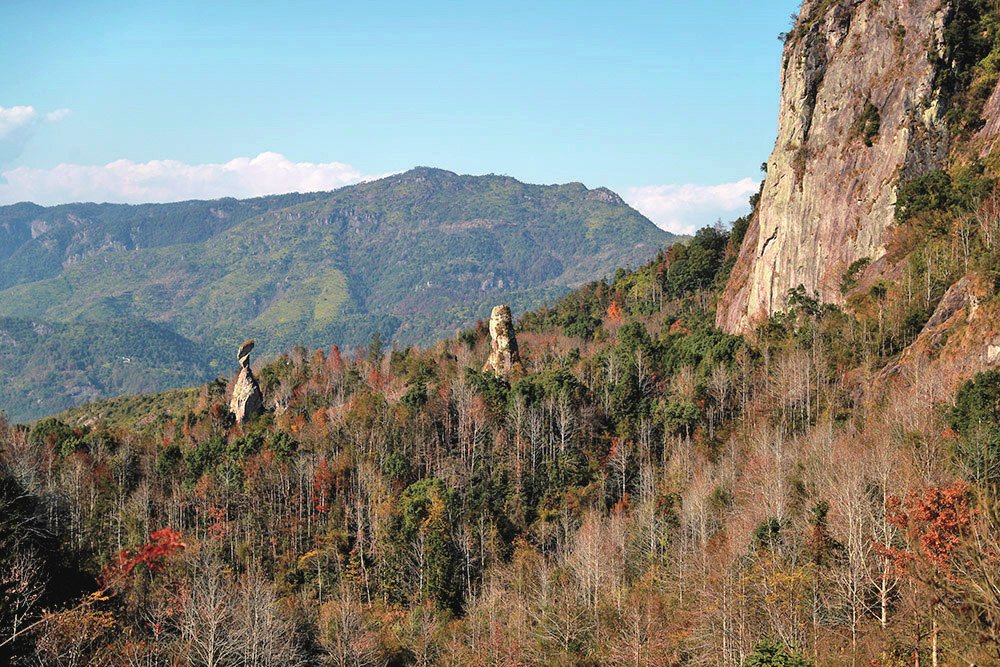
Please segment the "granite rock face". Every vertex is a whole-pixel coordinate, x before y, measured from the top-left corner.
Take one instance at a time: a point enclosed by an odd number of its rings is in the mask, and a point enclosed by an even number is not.
[[[511,310],[508,305],[499,305],[493,308],[489,323],[489,327],[491,339],[491,353],[483,368],[483,372],[493,372],[496,377],[507,379],[512,370],[520,366],[520,359]]]
[[[238,358],[241,368],[234,387],[229,409],[235,416],[237,423],[242,423],[263,412],[263,396],[258,383],[250,367],[249,356],[254,346],[254,340],[248,340],[241,345],[238,351]]]
[[[806,0],[784,52],[777,142],[769,159],[760,200],[717,311],[717,325],[729,332],[743,332],[786,305],[788,291],[801,284],[825,302],[841,303],[840,280],[852,263],[863,258],[875,261],[884,255],[887,232],[893,225],[897,183],[943,165],[949,141],[933,84],[936,71],[930,54],[940,48],[947,4],[937,0]]]

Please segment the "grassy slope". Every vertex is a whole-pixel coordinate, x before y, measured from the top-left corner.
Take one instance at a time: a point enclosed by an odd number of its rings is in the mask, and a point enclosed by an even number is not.
[[[57,418],[74,427],[93,423],[98,420],[109,428],[125,427],[130,428],[140,428],[145,424],[152,424],[161,417],[166,418],[181,416],[195,409],[200,393],[200,388],[184,388],[155,393],[139,394],[103,399],[72,408],[56,415]]]

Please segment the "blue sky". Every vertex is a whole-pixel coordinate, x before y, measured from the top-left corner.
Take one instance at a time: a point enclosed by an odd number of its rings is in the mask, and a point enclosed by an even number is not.
[[[663,227],[689,227],[705,216],[737,214],[772,146],[776,129],[781,32],[799,3],[787,0],[678,2],[387,2],[57,2],[6,0],[0,60],[0,203],[29,199],[45,204],[84,199],[117,201],[160,200],[332,187],[422,164],[465,173],[503,173],[537,184],[576,181],[615,188]]]

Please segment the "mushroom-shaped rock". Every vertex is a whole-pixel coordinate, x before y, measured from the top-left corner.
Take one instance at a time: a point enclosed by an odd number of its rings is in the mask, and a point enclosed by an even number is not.
[[[520,360],[511,311],[508,305],[498,305],[492,311],[489,323],[489,327],[491,339],[491,353],[483,368],[483,372],[492,371],[496,377],[506,379],[514,368],[520,366]]]
[[[250,368],[249,355],[254,345],[254,340],[248,340],[239,347],[238,354],[241,369],[234,386],[230,406],[230,410],[235,416],[237,423],[242,423],[263,411],[263,396],[258,383]]]
[[[256,340],[250,339],[243,342],[239,347],[237,357],[242,367],[246,368],[249,364],[249,353],[253,350]]]

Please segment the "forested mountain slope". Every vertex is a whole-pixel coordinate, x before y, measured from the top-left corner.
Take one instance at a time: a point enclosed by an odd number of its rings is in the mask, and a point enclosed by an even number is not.
[[[78,319],[66,323],[0,317],[0,376],[4,380],[0,387],[0,407],[13,418],[50,414],[66,407],[121,394],[141,394],[202,383],[216,376],[211,360],[199,346],[162,325],[148,321],[119,317],[102,320]]]
[[[884,378],[900,354],[888,344],[877,312],[850,313],[795,292],[789,310],[746,338],[714,328],[712,304],[733,262],[743,220],[733,236],[709,228],[636,271],[575,291],[552,307],[523,315],[518,332],[522,368],[505,381],[479,370],[490,351],[483,326],[431,348],[294,351],[256,368],[270,411],[249,424],[234,425],[223,384],[205,385],[198,394],[124,399],[24,428],[2,429],[5,526],[0,532],[15,593],[3,616],[41,622],[3,649],[50,660],[74,650],[93,663],[199,658],[213,641],[239,664],[255,655],[269,665],[323,660],[338,664],[848,664],[856,660],[885,666],[958,654],[983,662],[1000,656],[994,602],[987,592],[1000,553],[992,490],[1000,478],[991,462],[1000,451],[1000,373],[980,373],[955,389],[938,376],[897,384]],[[26,535],[14,526],[35,520],[38,530]],[[996,290],[978,308],[996,308]]]
[[[643,263],[676,238],[653,225],[608,189],[589,190],[580,184],[535,187],[503,176],[461,176],[441,170],[423,168],[332,192],[238,200],[133,206],[83,204],[44,208],[26,204],[0,207],[0,315],[40,323],[94,322],[94,335],[120,319],[144,320],[192,342],[197,350],[185,359],[189,369],[181,384],[196,382],[220,367],[206,363],[248,336],[260,338],[264,354],[274,354],[295,344],[353,346],[367,342],[376,331],[386,341],[410,342],[453,333],[488,313],[493,301],[501,298],[520,307],[536,306],[574,286],[613,272],[618,266]],[[114,356],[76,358],[81,383],[97,393],[85,394],[42,382],[30,389],[36,394],[48,393],[48,400],[11,399],[0,404],[15,419],[34,417],[68,407],[81,396],[112,396],[137,388],[133,382],[108,383],[95,376],[98,366],[120,365]],[[175,386],[179,376],[155,366],[146,369],[145,390]],[[117,354],[138,359],[156,357],[156,348],[139,344]],[[25,377],[45,377],[45,371],[20,352]],[[85,340],[90,328],[77,326],[74,333]]]

